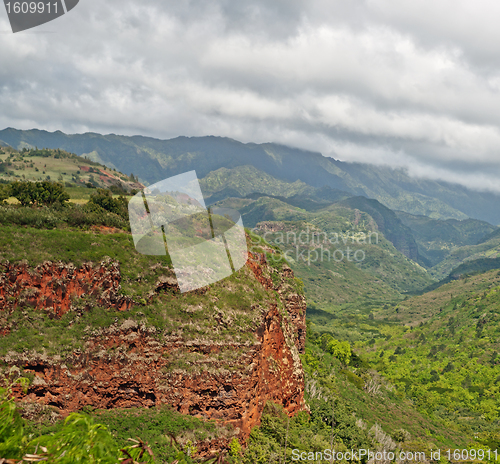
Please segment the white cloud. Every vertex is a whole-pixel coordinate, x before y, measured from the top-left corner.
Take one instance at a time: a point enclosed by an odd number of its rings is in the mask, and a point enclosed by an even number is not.
[[[11,35],[4,11],[0,12],[0,127],[60,129],[69,132],[93,131],[151,135],[164,138],[180,135],[221,135],[254,142],[274,141],[317,151],[345,160],[407,166],[414,175],[426,175],[481,188],[499,190],[500,154],[500,31],[496,23],[500,7],[494,0],[462,1],[357,0],[350,2],[335,0],[289,0],[236,2],[228,0],[205,2],[197,0],[134,2],[127,0],[81,0],[80,5],[64,17],[31,31]]]

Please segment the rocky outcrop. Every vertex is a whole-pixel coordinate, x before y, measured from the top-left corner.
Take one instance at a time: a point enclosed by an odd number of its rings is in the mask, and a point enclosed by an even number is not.
[[[29,306],[39,309],[49,309],[53,315],[59,317],[66,313],[71,307],[73,300],[87,295],[95,298],[98,304],[106,308],[114,308],[120,310],[125,310],[130,308],[132,301],[127,297],[120,295],[120,284],[121,276],[118,262],[108,259],[96,265],[92,263],[86,263],[77,268],[71,264],[55,263],[48,261],[31,269],[27,261],[14,265],[7,261],[0,265],[3,271],[0,275],[0,310],[13,309],[20,307]]]
[[[294,274],[291,268],[287,264],[283,265],[281,269],[279,282],[275,285],[269,274],[274,271],[268,265],[265,253],[250,253],[247,264],[252,270],[254,274],[261,284],[268,290],[274,290],[278,292],[285,305],[294,327],[295,339],[295,345],[300,353],[305,353],[305,348],[306,326],[305,322],[306,302],[304,295],[296,292],[290,292],[286,283],[288,279],[294,279]]]
[[[296,351],[289,348],[282,326],[282,316],[275,306],[267,313],[259,330],[261,342],[254,345],[221,346],[216,344],[190,345],[188,351],[181,343],[158,344],[149,329],[137,326],[133,321],[124,326],[103,331],[102,335],[91,340],[85,351],[77,352],[63,360],[26,354],[8,355],[4,360],[10,364],[23,367],[25,371],[34,373],[35,377],[26,396],[17,391],[25,399],[55,406],[63,413],[77,410],[86,405],[102,408],[150,407],[167,403],[181,413],[194,415],[208,419],[217,419],[233,425],[241,437],[247,437],[252,427],[258,424],[265,403],[270,400],[282,404],[291,415],[304,408],[302,367]],[[192,359],[194,353],[200,354],[200,358],[189,371],[177,368],[169,369],[173,357],[179,359],[189,354]],[[235,352],[240,353],[236,359],[221,361],[224,357],[231,359]],[[118,354],[111,353],[118,348]]]
[[[281,404],[290,415],[307,408],[304,399],[304,377],[299,352],[304,352],[306,303],[291,269],[284,264],[280,269],[270,266],[264,253],[253,253],[243,271],[245,279],[256,279],[265,289],[266,306],[255,304],[239,309],[245,314],[253,315],[255,322],[252,337],[239,341],[239,335],[223,339],[214,336],[188,338],[180,331],[164,331],[131,318],[104,328],[88,328],[84,349],[63,357],[32,352],[18,353],[10,352],[2,359],[9,369],[22,369],[35,377],[26,393],[16,390],[19,399],[57,407],[63,415],[89,405],[100,408],[152,407],[166,403],[180,412],[232,424],[240,438],[245,439],[259,421],[266,402],[271,401]],[[16,268],[8,265],[1,284],[3,295],[13,295],[20,306],[22,293],[32,282],[42,294],[51,294],[54,310],[59,314],[70,306],[69,294],[76,290],[97,295],[118,290],[119,268],[111,262],[94,267],[84,266],[78,269],[46,263],[30,271],[26,264]],[[177,303],[183,299],[172,277],[160,277],[150,294],[152,302],[163,292],[170,292]],[[228,325],[236,313],[220,309],[221,323]],[[218,297],[207,289],[202,301],[218,301]],[[193,313],[200,309],[190,306],[182,311]],[[33,304],[43,304],[47,299],[32,299]]]

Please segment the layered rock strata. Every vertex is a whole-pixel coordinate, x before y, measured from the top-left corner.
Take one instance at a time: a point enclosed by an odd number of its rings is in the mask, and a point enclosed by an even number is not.
[[[241,438],[247,438],[252,427],[258,424],[266,401],[282,404],[290,415],[306,408],[304,397],[304,377],[299,352],[304,352],[306,302],[289,266],[271,267],[264,252],[251,254],[239,278],[239,285],[246,289],[251,284],[265,295],[258,304],[244,303],[241,308],[223,307],[220,300],[235,291],[230,281],[220,283],[197,297],[208,306],[181,306],[186,322],[175,319],[175,330],[163,330],[131,316],[123,322],[100,328],[88,328],[84,348],[64,357],[47,355],[40,352],[9,352],[2,360],[7,369],[21,369],[35,376],[27,392],[17,391],[19,399],[55,406],[63,415],[89,405],[98,408],[152,407],[167,404],[180,412],[232,424]],[[123,309],[119,294],[120,273],[118,263],[109,262],[96,266],[83,266],[78,269],[49,262],[30,270],[26,263],[16,266],[9,263],[0,278],[0,294],[3,298],[3,306],[29,304],[37,308],[47,308],[50,296],[54,314],[59,315],[71,309],[71,295],[94,294],[109,308]],[[180,294],[171,277],[161,277],[151,291],[148,305],[158,299],[172,305],[179,305],[189,297]],[[188,319],[198,311],[212,311],[206,315],[219,323],[203,336],[187,336],[187,329],[199,326],[195,318]],[[246,338],[238,334],[238,324],[243,316],[252,322],[242,329]],[[25,296],[30,288],[34,288],[32,296]],[[234,328],[230,335],[220,335],[228,332],[228,328]],[[162,299],[161,291],[170,293]],[[127,300],[127,308],[133,302]]]
[[[71,307],[73,301],[86,295],[94,297],[100,306],[122,310],[129,309],[132,304],[131,299],[120,294],[120,283],[121,277],[119,263],[109,259],[97,265],[86,263],[77,268],[71,264],[55,263],[48,261],[31,269],[26,260],[16,265],[9,262],[0,264],[0,293],[0,310],[10,310],[19,307],[30,306],[39,309],[50,309],[52,314],[59,317],[66,313]]]

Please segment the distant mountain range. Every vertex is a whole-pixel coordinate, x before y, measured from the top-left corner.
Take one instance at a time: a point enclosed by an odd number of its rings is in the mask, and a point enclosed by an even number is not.
[[[251,143],[245,144],[228,138],[214,137],[179,137],[167,140],[138,136],[103,135],[92,133],[69,135],[59,131],[52,133],[35,129],[26,131],[10,128],[0,131],[0,143],[19,149],[35,147],[42,148],[60,148],[102,163],[126,173],[134,173],[141,181],[152,183],[189,170],[196,170],[199,179],[209,176],[211,182],[205,182],[207,196],[214,196],[215,201],[232,196],[243,196],[266,187],[269,194],[287,196],[313,192],[326,186],[338,196],[361,196],[376,199],[390,209],[438,219],[465,219],[469,217],[486,221],[493,224],[500,224],[500,196],[492,193],[473,191],[460,185],[409,176],[404,170],[358,163],[347,163],[315,153],[273,143],[257,144]],[[217,190],[217,179],[213,171],[221,170],[218,175],[225,177],[239,177],[239,182],[235,182],[233,188],[229,188],[227,182],[219,183],[221,189]],[[255,167],[250,178],[243,177],[249,173],[240,170],[249,166]],[[253,184],[257,176],[261,182],[258,186]]]

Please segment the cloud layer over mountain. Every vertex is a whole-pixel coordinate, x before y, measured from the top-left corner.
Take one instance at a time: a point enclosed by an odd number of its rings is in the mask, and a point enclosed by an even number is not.
[[[91,131],[149,135],[164,138],[186,135],[220,135],[253,142],[273,141],[318,151],[342,160],[407,166],[413,174],[459,182],[474,188],[500,191],[500,29],[497,24],[500,4],[494,1],[369,0],[347,2],[339,0],[248,0],[180,1],[81,0],[78,6],[62,18],[30,31],[11,34],[4,9],[0,14],[0,127],[33,128],[71,132]]]

